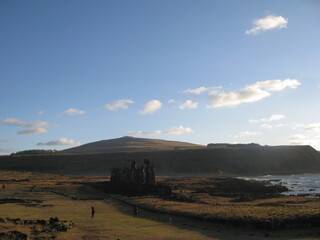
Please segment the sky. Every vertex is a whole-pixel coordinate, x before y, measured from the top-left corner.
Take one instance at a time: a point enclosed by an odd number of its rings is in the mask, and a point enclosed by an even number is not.
[[[257,143],[263,145],[310,145],[320,151],[320,2],[315,0],[285,0],[281,1],[267,0],[226,0],[222,1],[206,0],[76,0],[28,0],[1,0],[0,8],[0,155],[31,149],[52,149],[61,150],[91,142],[128,136],[182,141],[205,145],[209,143]]]

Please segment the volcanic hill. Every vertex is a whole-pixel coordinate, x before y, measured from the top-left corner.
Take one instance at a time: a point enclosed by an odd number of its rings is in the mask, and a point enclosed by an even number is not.
[[[130,152],[151,151],[171,150],[184,149],[195,149],[204,148],[207,146],[183,142],[162,140],[158,139],[137,138],[133,137],[126,136],[119,138],[99,141],[86,144],[80,146],[67,149],[61,152],[68,153],[100,153],[123,152]]]
[[[319,152],[309,146],[263,146],[256,144],[209,144],[206,146],[188,143],[153,139],[126,137],[116,139],[106,140],[85,144],[81,146],[68,149],[52,154],[45,154],[4,156],[0,156],[0,170],[8,170],[70,174],[97,175],[109,175],[113,167],[127,166],[135,159],[140,165],[144,159],[149,159],[154,166],[157,175],[174,176],[214,176],[218,175],[225,176],[238,176],[261,175],[269,174],[274,175],[291,174],[320,173],[320,156]]]

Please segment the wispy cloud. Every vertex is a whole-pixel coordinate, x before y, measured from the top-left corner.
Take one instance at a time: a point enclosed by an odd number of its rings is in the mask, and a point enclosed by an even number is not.
[[[45,127],[49,126],[49,123],[48,122],[40,121],[38,122],[25,124],[25,127],[30,128],[36,128]]]
[[[271,96],[271,92],[276,92],[281,91],[287,88],[291,88],[292,89],[296,88],[301,84],[298,80],[294,79],[286,79],[282,80],[272,80],[260,81],[250,85],[245,86],[244,88],[237,91],[230,92],[226,92],[220,91],[216,89],[211,90],[208,98],[212,105],[207,106],[208,108],[227,107],[237,106],[238,105],[244,103],[256,102],[261,100],[266,97]]]
[[[171,99],[167,102],[170,103],[174,103],[177,102],[173,99]]]
[[[41,134],[49,132],[46,130],[48,129],[43,128],[39,127],[41,128],[30,128],[16,132],[20,135],[26,135]]]
[[[11,140],[12,139],[8,139],[0,138],[0,142],[10,142]]]
[[[26,129],[18,131],[17,133],[21,135],[28,134],[41,134],[46,133],[48,132],[46,128],[44,127],[48,127],[50,125],[48,122],[42,121],[32,123],[28,123],[24,121],[19,120],[14,118],[9,118],[2,120],[2,123],[8,125],[21,127],[22,126]]]
[[[133,104],[135,102],[129,99],[121,99],[105,105],[104,108],[110,110],[114,111],[120,109],[127,109],[129,106],[129,104]]]
[[[152,114],[157,111],[161,109],[162,105],[162,103],[158,100],[152,100],[150,101],[144,105],[143,111],[142,109],[140,112],[140,114]]]
[[[187,109],[196,109],[198,105],[198,103],[196,102],[190,101],[192,100],[187,100],[187,101],[180,105],[179,108],[180,109],[182,110]]]
[[[37,145],[42,146],[54,146],[65,145],[76,146],[82,144],[79,142],[77,142],[73,140],[70,140],[66,138],[60,138],[60,139],[47,142],[43,142],[37,143]]]
[[[257,119],[250,119],[249,121],[250,123],[254,123],[269,122],[276,121],[286,118],[286,116],[281,114],[273,114],[275,115],[271,115],[269,118]]]
[[[231,136],[234,138],[239,138],[251,136],[261,135],[262,134],[261,132],[257,132],[243,131],[244,132],[239,132],[238,134]]]
[[[185,93],[197,94],[197,95],[207,91],[210,89],[208,88],[203,86],[195,89],[189,89],[182,91]]]
[[[252,35],[258,34],[262,32],[274,29],[279,29],[286,28],[289,20],[281,16],[273,16],[271,15],[264,18],[254,20],[252,28],[246,31],[245,33],[248,34],[254,34]]]
[[[320,131],[320,123],[313,123],[311,124],[298,124],[294,125],[294,127],[292,128],[297,129],[301,129],[307,131],[316,132]]]
[[[188,127],[178,126],[179,127],[174,127],[168,130],[157,130],[149,132],[145,131],[139,131],[131,132],[128,134],[132,136],[136,136],[157,135],[178,135],[186,133],[190,133],[194,131],[192,129]]]
[[[42,115],[46,112],[44,111],[40,111],[39,110],[38,115]]]
[[[15,118],[7,118],[1,121],[1,122],[6,125],[16,126],[20,126],[25,124],[25,122],[17,119]]]
[[[320,150],[320,136],[311,137],[306,137],[303,135],[295,134],[297,135],[293,135],[288,138],[288,141],[290,145],[309,145],[313,147],[318,150]]]
[[[260,126],[264,128],[271,129],[286,126],[283,124],[278,124],[274,125],[268,124],[263,124]]]
[[[83,110],[79,110],[74,108],[70,108],[66,110],[63,112],[63,113],[70,116],[78,115],[82,115],[86,113],[87,112]]]

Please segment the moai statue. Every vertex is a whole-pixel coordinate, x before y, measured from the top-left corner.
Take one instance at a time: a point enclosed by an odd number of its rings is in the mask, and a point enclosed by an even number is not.
[[[143,166],[142,166],[138,168],[137,173],[137,179],[138,179],[137,183],[140,184],[144,184],[144,177]]]
[[[119,180],[119,168],[115,167],[116,168],[113,168],[111,172],[111,176],[110,180],[113,182],[119,182],[120,178]]]
[[[115,182],[115,178],[116,170],[114,167],[111,172],[110,180],[111,182]]]
[[[143,170],[144,178],[144,184],[150,184],[150,170],[149,172],[150,165],[149,167],[150,161],[148,159],[144,159],[144,166]]]
[[[155,185],[155,173],[153,165],[151,165],[149,169],[150,175],[150,184]]]
[[[123,171],[124,173],[124,181],[122,182],[126,183],[130,183],[130,169],[128,167],[124,167]]]
[[[136,184],[138,182],[137,173],[137,164],[135,160],[131,163],[130,172],[130,183]]]

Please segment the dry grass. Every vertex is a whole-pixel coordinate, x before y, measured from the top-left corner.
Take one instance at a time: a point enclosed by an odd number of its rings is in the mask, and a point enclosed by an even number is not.
[[[132,207],[122,203],[101,192],[82,184],[86,182],[102,181],[102,177],[62,176],[47,174],[16,173],[1,172],[1,180],[20,179],[30,178],[30,182],[14,182],[6,181],[6,190],[0,189],[0,199],[9,198],[42,200],[38,205],[31,205],[12,203],[0,204],[0,217],[5,217],[27,219],[48,219],[52,217],[57,217],[62,220],[72,220],[75,225],[70,231],[58,234],[58,240],[79,240],[120,239],[132,240],[137,239],[146,240],[153,239],[158,240],[181,239],[199,239],[230,240],[234,239],[245,240],[249,238],[253,240],[264,240],[267,233],[273,239],[286,239],[305,240],[318,238],[317,230],[296,230],[267,232],[263,230],[253,230],[233,228],[226,225],[218,225],[166,214],[162,214],[140,210],[140,218],[132,218]],[[200,214],[207,214],[210,204],[200,204],[165,201],[155,198],[133,198],[129,200],[141,204],[149,204],[164,209],[180,210],[184,209],[191,212],[196,208]],[[216,202],[216,211],[220,214],[225,213],[224,204],[229,204],[230,210],[239,203],[229,203],[228,198],[214,197],[212,201]],[[0,232],[6,232],[14,229],[29,234],[31,230],[26,226],[0,223]],[[295,206],[305,200],[301,198],[294,201],[290,198],[284,198],[280,201],[271,198],[267,201]],[[90,206],[95,206],[97,211],[93,220],[90,216]],[[252,211],[247,203],[243,203],[243,211]],[[310,206],[317,206],[316,202],[309,201]],[[254,204],[260,204],[264,200],[257,200]],[[31,193],[30,190],[33,185],[37,186]],[[91,200],[98,197],[102,200]],[[50,191],[55,191],[61,194],[56,194]],[[86,200],[73,200],[75,199],[88,199]],[[243,214],[240,210],[237,214]]]
[[[173,213],[207,219],[211,219],[232,220],[269,222],[274,220],[281,221],[300,219],[305,219],[315,217],[320,218],[320,198],[308,197],[280,196],[271,198],[260,198],[266,194],[254,194],[255,199],[248,198],[251,201],[234,201],[240,197],[250,195],[250,192],[243,193],[240,187],[236,186],[238,189],[233,189],[236,187],[230,184],[226,187],[221,189],[218,185],[223,181],[203,178],[171,178],[170,181],[175,197],[172,199],[163,199],[155,197],[126,197],[124,200],[144,208],[162,212]],[[231,197],[215,196],[225,189],[225,191],[220,195],[233,196]],[[168,178],[163,178],[159,181],[167,183],[169,182]]]

